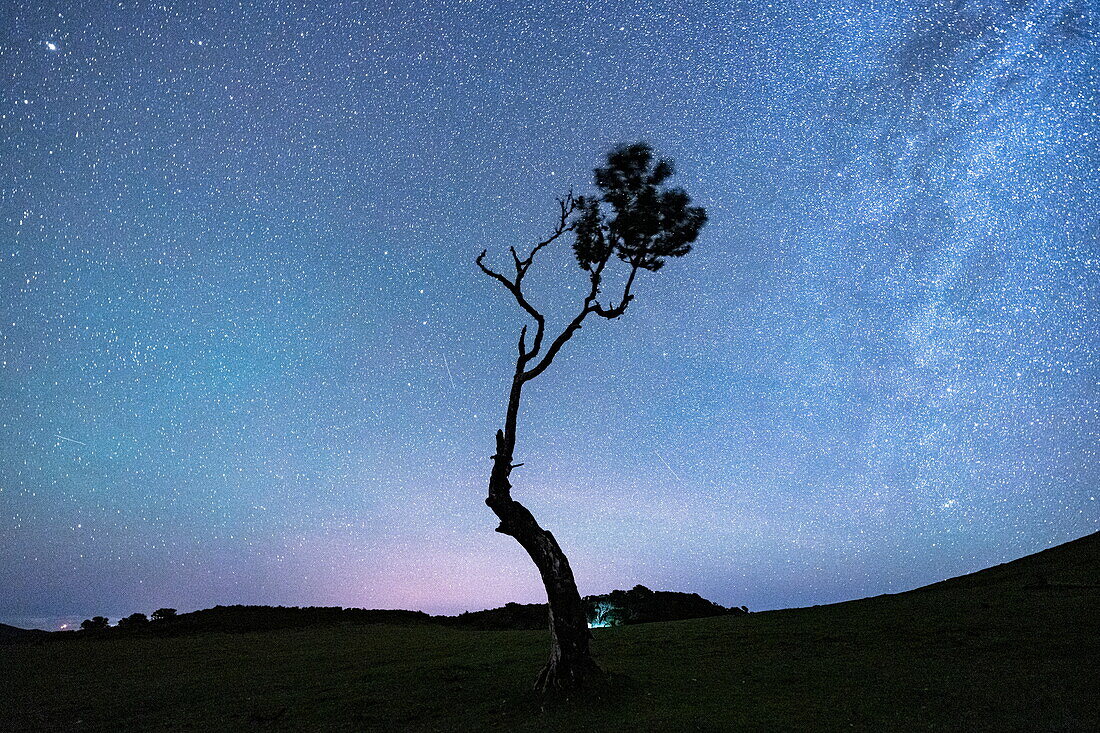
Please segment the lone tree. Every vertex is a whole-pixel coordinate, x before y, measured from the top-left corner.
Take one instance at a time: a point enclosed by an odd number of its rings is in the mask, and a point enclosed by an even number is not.
[[[611,320],[622,316],[633,299],[632,288],[640,270],[659,271],[667,258],[687,255],[706,220],[705,208],[691,206],[691,199],[683,189],[664,186],[674,171],[671,160],[655,160],[649,144],[639,143],[616,148],[607,155],[606,166],[594,169],[599,196],[576,197],[571,193],[559,201],[558,224],[551,235],[534,246],[525,258],[510,246],[514,275],[508,277],[485,264],[486,250],[475,259],[481,270],[504,286],[536,326],[529,346],[527,324],[520,331],[516,363],[509,392],[503,429],[498,429],[486,503],[501,521],[495,530],[515,538],[538,567],[548,596],[551,657],[538,676],[535,688],[542,691],[564,691],[580,686],[599,671],[590,653],[586,612],[566,556],[551,533],[540,526],[529,510],[512,497],[509,476],[520,464],[513,463],[519,410],[524,386],[542,374],[590,314]],[[573,247],[577,262],[589,278],[589,287],[579,311],[546,346],[546,317],[527,300],[522,284],[539,252],[568,233],[575,235]],[[622,294],[616,304],[601,304],[600,296],[613,256],[625,264]]]

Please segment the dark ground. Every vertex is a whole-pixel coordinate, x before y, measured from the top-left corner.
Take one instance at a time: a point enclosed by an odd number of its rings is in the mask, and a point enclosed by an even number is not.
[[[427,625],[338,625],[246,633],[205,633],[168,637],[75,638],[0,647],[0,675],[7,700],[0,702],[0,730],[113,731],[220,730],[760,730],[929,730],[1100,731],[1100,533],[1027,558],[915,591],[827,606],[595,630],[595,651],[612,679],[596,700],[540,705],[527,691],[547,649],[543,631],[483,631]]]

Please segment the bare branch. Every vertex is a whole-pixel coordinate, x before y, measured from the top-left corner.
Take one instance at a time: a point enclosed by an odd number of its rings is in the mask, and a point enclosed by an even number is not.
[[[518,284],[525,272],[523,261],[519,258],[518,254],[514,246],[510,246],[509,249],[513,259],[516,272],[516,280]]]
[[[510,247],[517,273],[517,283],[519,283],[526,274],[530,267],[536,254],[543,248],[574,229],[573,224],[569,221],[569,217],[580,208],[580,203],[570,190],[565,198],[558,199],[559,211],[559,217],[557,225],[554,231],[550,236],[536,244],[525,259],[520,259],[515,249]]]
[[[530,350],[526,346],[527,326],[522,329],[518,345],[517,373],[523,382],[533,379],[547,369],[562,347],[580,328],[588,314],[594,313],[604,318],[613,319],[622,316],[634,296],[629,292],[640,264],[634,263],[625,285],[622,299],[616,307],[605,308],[596,301],[602,281],[602,274],[611,254],[610,247],[607,256],[589,268],[590,290],[584,300],[580,311],[553,341],[536,365],[526,371],[522,368],[540,354],[545,334],[545,317],[528,302],[522,291],[522,280],[530,268],[536,253],[574,228],[569,218],[579,207],[579,202],[570,191],[567,197],[559,200],[559,220],[554,232],[548,237],[536,244],[526,258],[521,258],[514,246],[509,248],[516,274],[514,281],[493,270],[483,262],[487,253],[484,249],[475,261],[482,271],[502,284],[512,294],[516,301],[536,322],[535,336]]]
[[[639,268],[639,264],[634,264],[627,279],[624,289],[623,296],[618,305],[612,308],[604,308],[595,302],[592,311],[603,318],[610,319],[614,319],[620,317],[625,311],[629,304],[635,297],[629,292]]]
[[[607,262],[606,258],[590,270],[590,290],[583,302],[582,309],[554,340],[540,361],[533,367],[522,374],[522,380],[525,382],[535,378],[549,367],[555,357],[562,347],[581,327],[584,320],[593,309],[601,281],[603,269]]]
[[[605,258],[594,266],[590,271],[591,287],[581,310],[550,345],[546,352],[536,365],[521,375],[524,382],[535,378],[548,368],[564,344],[580,329],[585,318],[590,312],[608,319],[617,318],[623,314],[634,297],[630,291],[639,266],[633,265],[625,285],[622,299],[618,305],[612,308],[603,308],[596,300],[602,281],[602,273],[609,258]]]
[[[484,259],[487,253],[484,249],[475,261],[482,271],[502,284],[513,296],[518,304],[536,321],[537,327],[535,339],[531,352],[525,352],[520,356],[525,361],[530,359],[539,350],[543,336],[545,320],[544,316],[528,302],[522,292],[519,282],[519,275],[516,281],[512,281],[484,264]]]
[[[546,370],[564,344],[579,330],[584,319],[591,311],[590,307],[591,301],[586,299],[585,306],[553,341],[540,361],[532,368],[522,374],[523,382],[530,381]]]
[[[536,322],[536,330],[531,349],[526,351],[521,338],[520,362],[524,364],[532,359],[540,352],[545,332],[545,317],[527,301],[522,291],[522,280],[532,265],[535,255],[543,248],[556,240],[574,228],[569,218],[579,207],[579,202],[570,191],[566,197],[558,200],[559,216],[556,228],[550,236],[536,244],[526,258],[521,258],[514,246],[509,248],[516,274],[514,281],[493,270],[484,263],[487,251],[483,250],[475,261],[482,271],[499,282],[510,291],[516,301]]]
[[[499,281],[507,288],[511,290],[515,287],[514,284],[501,274],[494,271],[484,264],[484,259],[487,254],[487,250],[483,250],[476,259],[476,263],[483,272],[493,278]]]

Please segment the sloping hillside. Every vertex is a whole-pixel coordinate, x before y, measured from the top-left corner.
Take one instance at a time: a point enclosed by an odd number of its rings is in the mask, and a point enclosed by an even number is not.
[[[918,590],[940,590],[974,588],[990,586],[1020,586],[1037,588],[1047,585],[1055,587],[1084,586],[1100,587],[1100,531],[1086,536],[1016,560],[930,585]]]
[[[213,633],[164,638],[102,638],[4,647],[3,654],[10,705],[0,706],[0,730],[474,730],[727,731],[887,730],[1100,731],[1095,682],[1100,676],[1100,591],[1094,584],[1099,534],[1024,559],[914,591],[821,607],[596,629],[594,647],[611,683],[590,700],[541,706],[528,690],[546,652],[545,631],[482,631],[426,625],[331,626],[236,634]]]
[[[0,644],[14,643],[38,640],[45,638],[49,632],[33,629],[24,629],[4,624],[0,624]]]

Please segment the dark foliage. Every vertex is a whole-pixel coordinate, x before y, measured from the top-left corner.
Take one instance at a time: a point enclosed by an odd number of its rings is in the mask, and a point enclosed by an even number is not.
[[[595,169],[595,182],[601,193],[600,197],[578,198],[579,214],[573,222],[575,234],[574,252],[581,267],[591,272],[602,267],[612,253],[635,268],[658,271],[667,257],[679,257],[687,254],[707,219],[705,208],[691,206],[691,197],[681,188],[665,188],[664,184],[675,172],[670,160],[654,160],[652,148],[645,142],[618,147],[607,156],[607,166]]]
[[[629,591],[615,590],[607,594],[588,596],[584,598],[590,622],[596,625],[618,625],[699,618],[722,615],[748,613],[745,607],[735,607],[727,608],[703,598],[697,594],[660,591],[653,591],[640,584]]]
[[[447,625],[471,629],[492,630],[543,629],[547,627],[547,604],[529,604],[507,603],[504,607],[464,613],[454,617],[441,616],[433,617],[434,620]]]
[[[218,607],[177,615],[172,618],[172,623],[163,625],[153,624],[149,630],[173,635],[203,632],[248,632],[323,625],[388,623],[393,624],[422,623],[432,618],[423,612],[399,610],[374,610],[333,607],[284,607],[236,605]]]
[[[129,616],[123,618],[119,620],[118,625],[120,628],[129,629],[133,629],[145,627],[149,624],[149,619],[144,613],[134,613]]]
[[[160,608],[153,612],[152,617],[152,621],[166,621],[174,619],[177,615],[177,610],[173,608]]]
[[[87,631],[100,631],[109,627],[109,621],[106,617],[96,616],[90,619],[85,619],[81,624],[81,629]]]
[[[104,637],[129,636],[177,636],[208,632],[239,633],[320,626],[377,624],[416,625],[432,622],[434,618],[420,611],[392,610],[374,610],[334,607],[285,607],[233,605],[218,607],[177,615],[174,609],[161,609],[153,614],[153,621],[148,620],[144,614],[136,613],[120,620],[116,627],[110,627],[106,618],[98,617],[82,622],[81,628]],[[73,632],[39,632],[56,641]],[[159,613],[166,610],[172,613]]]
[[[589,622],[594,625],[618,625],[699,618],[721,615],[747,613],[745,608],[726,608],[694,594],[651,590],[639,585],[630,591],[616,590],[608,594],[587,596],[583,599]],[[508,603],[504,607],[460,614],[454,617],[433,617],[433,621],[465,628],[488,630],[521,629],[545,629],[547,622],[547,605]]]

